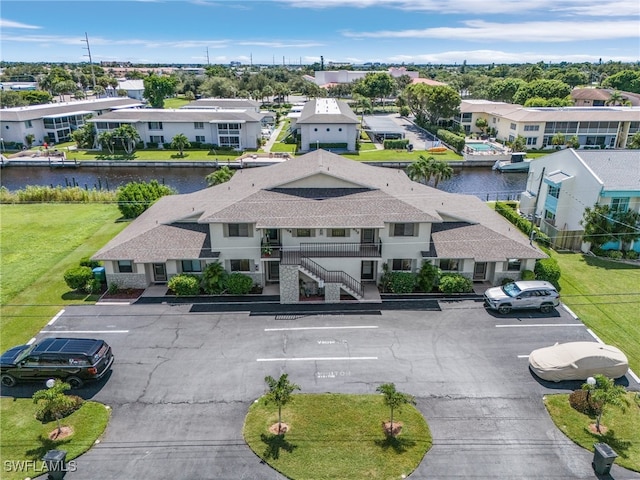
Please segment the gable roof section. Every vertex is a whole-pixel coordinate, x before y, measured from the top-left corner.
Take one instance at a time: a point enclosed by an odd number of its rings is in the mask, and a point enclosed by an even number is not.
[[[20,107],[2,109],[2,121],[20,121],[31,120],[53,115],[58,115],[86,110],[94,112],[120,107],[132,107],[140,104],[138,100],[127,98],[107,98],[51,104],[48,104]]]
[[[260,107],[260,103],[254,100],[243,98],[204,98],[202,99],[198,99],[185,105],[180,109],[194,109],[209,108],[232,109],[244,109],[248,108],[254,110]]]
[[[107,120],[118,121],[138,121],[142,122],[151,121],[161,121],[169,123],[200,122],[237,122],[241,123],[252,122],[259,122],[263,116],[254,111],[242,110],[189,109],[148,109],[130,109],[113,111],[91,119],[89,121],[95,123]]]
[[[331,98],[317,98],[306,103],[296,124],[358,124],[359,120],[346,102],[341,101]]]
[[[603,189],[609,191],[633,191],[640,192],[640,155],[637,150],[581,150],[573,152],[577,158],[592,172],[603,185]]]

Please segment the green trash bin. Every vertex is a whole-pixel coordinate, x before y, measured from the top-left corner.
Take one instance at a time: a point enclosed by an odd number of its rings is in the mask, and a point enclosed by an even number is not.
[[[594,457],[592,465],[596,473],[601,474],[609,474],[616,457],[618,456],[614,450],[608,445],[604,443],[598,443],[594,445]]]
[[[66,474],[66,458],[67,452],[62,450],[49,450],[42,459],[47,466],[48,474],[47,478],[50,480],[62,480]]]
[[[94,276],[94,278],[98,280],[102,283],[106,283],[106,279],[105,268],[103,267],[97,267],[92,269]]]

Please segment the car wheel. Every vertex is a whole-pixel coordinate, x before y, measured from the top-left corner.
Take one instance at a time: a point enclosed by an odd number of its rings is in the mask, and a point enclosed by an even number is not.
[[[1,382],[2,386],[7,387],[11,387],[15,386],[17,382],[16,379],[12,376],[8,374],[2,374],[0,382]]]
[[[71,387],[73,389],[81,388],[83,386],[84,382],[79,378],[75,376],[71,376],[66,379],[66,383],[68,383]]]
[[[546,314],[551,312],[553,309],[552,305],[542,305],[540,308],[540,310],[541,312]]]
[[[498,312],[501,314],[506,314],[510,312],[511,310],[511,306],[507,305],[502,305],[498,307]]]

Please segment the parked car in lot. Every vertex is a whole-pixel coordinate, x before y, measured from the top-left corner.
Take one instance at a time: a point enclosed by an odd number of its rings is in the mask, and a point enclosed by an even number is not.
[[[47,338],[31,345],[22,345],[11,348],[0,356],[0,380],[3,387],[13,387],[17,382],[38,381],[45,381],[52,378],[62,380],[70,384],[72,388],[80,388],[85,382],[100,379],[107,373],[113,364],[114,358],[111,348],[105,341],[97,339],[75,338]]]
[[[542,379],[557,382],[567,380],[584,380],[597,374],[601,374],[611,378],[618,378],[624,376],[627,372],[629,367],[626,355],[616,347],[595,342],[571,342],[562,344],[556,343],[555,345],[534,350],[529,356],[529,364],[532,371]]]
[[[513,309],[538,309],[543,313],[548,313],[552,311],[554,307],[558,306],[560,301],[560,296],[557,290],[550,282],[544,281],[517,281],[498,287],[493,287],[486,290],[484,294],[485,307],[495,310],[502,314],[508,313]]]

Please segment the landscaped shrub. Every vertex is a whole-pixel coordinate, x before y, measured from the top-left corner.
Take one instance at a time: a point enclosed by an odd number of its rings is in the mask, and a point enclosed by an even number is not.
[[[526,281],[529,280],[535,280],[535,274],[533,271],[529,270],[523,270],[521,273],[521,279]]]
[[[439,129],[437,132],[437,137],[441,139],[445,143],[456,149],[456,151],[460,152],[464,149],[465,143],[465,137],[457,135],[447,130]]]
[[[108,286],[108,293],[112,295],[119,293],[120,287],[117,283],[113,282]]]
[[[542,246],[550,246],[550,238],[537,227],[532,222],[518,214],[513,202],[496,202],[495,207],[496,212],[500,214],[513,224],[521,231],[527,235],[531,235],[532,230],[534,230],[534,239]]]
[[[57,418],[61,419],[70,415],[81,407],[85,400],[76,395],[64,395],[64,401],[58,402],[40,402],[35,414],[35,418],[43,423],[47,423],[54,420]]]
[[[625,251],[624,258],[631,260],[635,260],[639,258],[640,254],[637,252],[633,250],[630,250],[626,252]]]
[[[433,265],[429,262],[423,262],[423,263],[417,275],[416,279],[416,283],[419,290],[427,293],[431,292],[438,283],[441,274],[441,270],[437,266]]]
[[[411,112],[409,107],[405,105],[405,106],[400,107],[400,109],[399,111],[401,116],[406,117],[408,117],[409,116]]]
[[[87,293],[90,294],[97,293],[101,291],[102,285],[101,281],[96,278],[92,278],[83,286],[82,290]]]
[[[535,272],[536,279],[540,280],[547,281],[553,284],[558,291],[560,291],[559,279],[561,274],[560,268],[557,262],[554,258],[548,258],[542,259],[536,261],[534,272]]]
[[[512,278],[508,277],[503,277],[500,281],[500,285],[504,286],[505,285],[510,284],[508,283],[513,283],[514,280]]]
[[[598,411],[597,405],[589,401],[590,396],[588,391],[579,389],[572,392],[569,396],[569,402],[572,408],[577,411],[581,413],[589,416],[593,416],[597,415]]]
[[[392,293],[399,294],[411,293],[415,290],[417,278],[415,274],[408,272],[391,272],[387,275],[389,275],[388,280],[389,289]]]
[[[100,263],[98,261],[92,260],[88,257],[83,257],[80,261],[80,266],[84,266],[92,268],[100,267]]]
[[[409,139],[388,139],[383,141],[383,147],[385,150],[404,149],[406,148],[409,143]]]
[[[225,285],[227,293],[237,295],[245,295],[249,293],[253,287],[253,282],[252,278],[246,275],[237,272],[226,276]]]
[[[178,296],[192,296],[200,294],[200,278],[194,275],[186,274],[181,274],[172,277],[168,283],[168,288],[174,292]]]
[[[619,260],[623,258],[623,254],[621,251],[615,250],[611,250],[607,251],[607,256],[612,259],[617,260]]]
[[[468,293],[473,291],[473,284],[471,280],[464,276],[459,274],[447,274],[440,277],[439,288],[443,293]]]
[[[92,269],[86,266],[79,266],[68,269],[64,274],[64,279],[69,288],[74,290],[78,290],[86,286],[90,280],[94,279],[94,275]]]
[[[202,275],[202,289],[208,294],[213,295],[222,293],[225,287],[225,279],[227,275],[223,265],[219,262],[209,263],[203,270]]]

